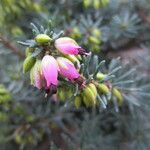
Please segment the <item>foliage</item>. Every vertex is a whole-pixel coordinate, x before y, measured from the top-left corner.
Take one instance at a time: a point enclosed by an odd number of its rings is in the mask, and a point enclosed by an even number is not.
[[[0,2],[0,39],[0,101],[0,146],[2,150],[29,149],[109,149],[132,149],[146,150],[150,149],[149,138],[149,101],[150,93],[149,62],[149,50],[150,46],[149,39],[149,0],[130,0],[126,1],[122,0],[111,0],[106,6],[100,7],[92,3],[87,7],[84,0],[54,0],[30,1],[26,0],[20,1],[10,0]],[[36,52],[31,54],[37,57],[42,51],[38,45],[36,45],[35,37],[40,33],[45,33],[53,39],[64,36],[69,36],[76,40],[80,46],[82,46],[87,52],[93,51],[92,55],[77,57],[73,63],[80,73],[86,79],[86,85],[94,81],[99,82],[101,91],[97,93],[96,101],[100,102],[98,106],[86,108],[83,99],[78,104],[78,96],[83,92],[77,85],[61,77],[59,78],[60,82],[57,94],[52,96],[45,97],[45,89],[39,90],[30,85],[29,78],[29,74],[24,75],[22,71],[22,66],[24,58],[25,47],[18,44],[17,40],[26,42],[20,42],[26,46],[36,48]],[[121,54],[126,48],[139,47],[146,55],[139,54],[135,62],[124,63],[120,58],[109,59],[106,54],[112,50],[112,54],[117,54],[117,49]],[[47,22],[51,18],[51,29],[48,29]],[[38,27],[38,33],[34,24],[29,25],[30,22],[34,22]],[[47,29],[47,33],[43,31],[43,26]],[[72,61],[72,57],[63,56]],[[121,95],[116,94],[117,89]],[[65,31],[63,36],[61,30]],[[32,36],[31,28],[34,34]],[[26,41],[26,37],[30,39]],[[109,88],[108,93],[106,87]]]

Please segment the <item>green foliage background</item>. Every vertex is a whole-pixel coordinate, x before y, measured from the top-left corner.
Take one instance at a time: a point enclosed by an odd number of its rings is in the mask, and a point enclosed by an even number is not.
[[[47,150],[50,149],[81,149],[86,150],[90,149],[115,150],[132,150],[136,149],[142,150],[146,150],[150,149],[150,133],[149,122],[150,104],[149,100],[150,96],[149,60],[150,38],[150,10],[150,0],[112,0],[105,6],[94,7],[91,3],[87,8],[83,0],[34,0],[1,0],[0,3],[0,146],[2,150],[31,149]],[[33,22],[40,27],[42,24],[44,27],[51,18],[55,32],[64,31],[64,35],[72,37],[82,46],[98,55],[100,60],[106,59],[106,65],[103,70],[110,73],[116,67],[123,66],[122,70],[115,72],[116,78],[113,83],[125,91],[124,103],[120,108],[111,106],[106,109],[99,112],[95,110],[77,110],[69,106],[65,108],[62,101],[58,104],[52,103],[52,98],[46,100],[42,91],[41,92],[29,85],[29,81],[28,77],[24,76],[22,72],[22,64],[24,56],[24,47],[19,45],[17,41],[33,38],[30,22]],[[117,56],[121,56],[121,60],[116,59]],[[134,80],[134,83],[124,82]]]

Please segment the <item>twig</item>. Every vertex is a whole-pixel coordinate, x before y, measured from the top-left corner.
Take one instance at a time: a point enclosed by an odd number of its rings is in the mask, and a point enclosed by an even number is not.
[[[6,48],[10,49],[10,50],[21,58],[24,58],[25,57],[23,53],[21,52],[20,51],[17,47],[13,45],[10,41],[2,36],[0,36],[0,41]]]

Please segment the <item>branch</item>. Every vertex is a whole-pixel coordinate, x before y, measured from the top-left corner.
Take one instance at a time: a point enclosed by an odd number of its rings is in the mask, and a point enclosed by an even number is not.
[[[24,58],[26,56],[21,52],[20,51],[16,46],[15,46],[7,39],[2,36],[0,36],[0,41],[6,48],[10,49],[10,50],[21,58]]]

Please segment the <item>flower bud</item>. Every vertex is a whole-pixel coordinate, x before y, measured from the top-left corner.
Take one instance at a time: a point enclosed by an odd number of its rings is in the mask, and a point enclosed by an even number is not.
[[[100,93],[107,94],[110,92],[108,87],[104,84],[102,83],[103,84],[98,84],[97,88]]]
[[[72,39],[68,37],[64,37],[57,39],[55,42],[55,46],[61,53],[65,54],[69,54],[74,55],[83,54],[87,55],[87,54],[84,49],[83,49],[76,43],[77,42]]]
[[[45,55],[42,60],[42,73],[46,81],[46,88],[47,88],[49,89],[51,85],[53,85],[57,86],[58,82],[58,70],[59,70],[57,62],[54,57],[49,55]]]
[[[11,95],[9,91],[1,84],[0,85],[0,104],[4,103],[10,100],[11,99]]]
[[[83,90],[83,101],[87,108],[88,107],[92,107],[96,105],[96,100],[97,94],[93,92],[89,86],[86,86]]]
[[[76,39],[81,38],[81,33],[79,29],[80,28],[74,27],[72,30],[71,37]]]
[[[65,101],[71,97],[73,96],[73,92],[71,88],[70,87],[66,87],[62,86],[64,87],[59,87],[58,90],[57,95],[59,100],[61,101]]]
[[[101,31],[99,29],[95,28],[93,28],[92,32],[94,36],[99,37],[101,36]]]
[[[97,95],[97,90],[96,86],[92,83],[91,82],[88,86],[94,94],[96,97]]]
[[[84,7],[88,8],[91,4],[91,0],[83,0],[83,3]]]
[[[113,97],[114,95],[117,99],[118,105],[121,105],[123,101],[123,98],[121,93],[118,89],[114,88],[112,90]]]
[[[52,40],[48,35],[44,34],[39,34],[35,37],[35,41],[40,44],[42,44],[50,42]]]
[[[99,9],[99,8],[107,6],[109,2],[109,0],[94,0],[93,5],[95,9]]]
[[[96,45],[100,44],[101,41],[97,38],[93,36],[90,36],[89,38],[89,42],[93,43],[94,44],[98,44]]]
[[[103,7],[107,6],[109,4],[110,0],[102,0],[102,3]]]
[[[100,73],[100,72],[96,74],[96,79],[98,79],[100,81],[104,80],[104,79],[106,76],[106,74]]]
[[[41,60],[36,60],[36,62],[34,66],[33,67],[30,72],[30,76],[31,84],[33,85],[39,89],[41,89],[44,85],[44,78],[42,74],[41,64]]]
[[[25,50],[25,56],[27,57],[31,55],[34,49],[29,47],[28,46]]]
[[[80,62],[82,59],[81,55],[76,55],[76,57]]]
[[[77,58],[76,56],[72,55],[65,55],[66,58],[70,60],[73,64],[76,64],[79,69],[80,67],[80,62]]]
[[[66,58],[62,57],[58,57],[57,60],[59,68],[59,73],[63,76],[69,79],[69,80],[73,80],[78,78],[80,75],[77,71],[74,65],[71,61]]]
[[[76,96],[74,101],[75,105],[75,106],[77,109],[80,108],[82,102],[81,97],[82,96]]]
[[[36,60],[36,58],[31,56],[30,56],[26,57],[26,59],[24,60],[23,67],[23,73],[25,73],[31,70],[31,69],[34,65]]]
[[[99,9],[101,4],[101,1],[99,0],[93,0],[93,5],[95,9]]]

